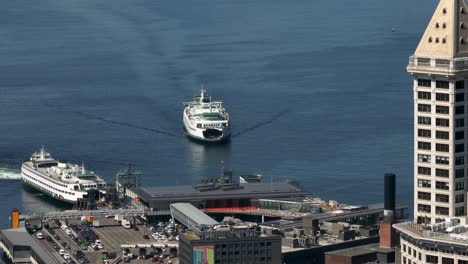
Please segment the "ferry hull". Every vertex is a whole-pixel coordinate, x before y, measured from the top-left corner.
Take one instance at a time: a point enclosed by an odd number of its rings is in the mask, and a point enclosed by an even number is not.
[[[198,128],[191,125],[190,122],[186,116],[184,114],[184,129],[187,136],[197,141],[206,142],[221,142],[229,140],[231,133],[230,135],[230,130],[229,126],[221,128]],[[219,135],[220,136],[207,137],[207,131],[209,130],[216,130]]]
[[[37,186],[32,183],[27,182],[23,180],[23,184],[25,185],[25,189],[27,187],[44,194],[55,201],[57,201],[66,204],[75,204],[76,202],[76,201],[64,199],[61,199],[59,198],[53,194]]]

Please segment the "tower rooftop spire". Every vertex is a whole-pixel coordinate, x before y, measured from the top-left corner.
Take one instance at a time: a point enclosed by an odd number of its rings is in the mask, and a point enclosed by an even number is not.
[[[417,57],[421,57],[447,59],[452,59],[462,57],[468,57],[468,0],[440,0],[440,1],[417,47],[414,55]]]

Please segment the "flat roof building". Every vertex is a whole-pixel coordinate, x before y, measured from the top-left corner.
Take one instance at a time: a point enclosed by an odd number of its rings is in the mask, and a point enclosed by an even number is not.
[[[202,185],[182,185],[168,186],[146,187],[135,188],[127,191],[127,195],[134,198],[137,197],[140,202],[150,208],[157,210],[165,210],[169,211],[171,203],[190,203],[198,208],[244,207],[251,206],[253,199],[288,199],[303,198],[307,196],[307,193],[298,187],[288,182],[273,182],[271,183],[251,183],[241,184],[237,183],[223,184],[211,184],[207,183]]]

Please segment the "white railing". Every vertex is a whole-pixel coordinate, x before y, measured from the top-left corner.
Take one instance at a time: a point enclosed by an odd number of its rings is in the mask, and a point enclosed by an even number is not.
[[[442,59],[422,57],[417,57],[413,55],[409,57],[409,66],[418,66],[434,68],[440,68],[451,69],[455,70],[468,69],[468,57],[449,59]]]
[[[441,232],[434,232],[428,229],[427,226],[422,225],[411,222],[403,222],[405,223],[394,224],[395,228],[401,231],[406,231],[405,233],[411,235],[415,235],[419,237],[431,240],[440,240],[464,245],[468,245],[468,234],[465,233],[461,234],[452,234]]]

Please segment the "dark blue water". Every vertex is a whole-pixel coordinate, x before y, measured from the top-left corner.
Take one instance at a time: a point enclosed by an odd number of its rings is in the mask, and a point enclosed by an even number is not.
[[[211,1],[100,0],[58,1],[45,0],[36,2],[4,1],[0,10],[0,177],[16,177],[22,161],[43,144],[56,157],[86,164],[109,180],[129,161],[144,172],[144,185],[189,184],[207,176],[217,175],[222,161],[236,173],[260,173],[273,179],[296,178],[312,195],[353,204],[382,202],[383,172],[398,173],[398,201],[412,204],[412,78],[405,71],[409,56],[414,50],[436,3],[419,0],[376,1],[372,0],[338,1],[225,0]],[[231,114],[233,137],[230,144],[222,146],[206,146],[188,141],[182,134],[182,102],[194,95],[202,81],[214,97],[222,99]],[[15,206],[26,212],[57,210],[38,194],[25,191],[18,180],[0,180],[0,227],[7,227],[9,210]]]

